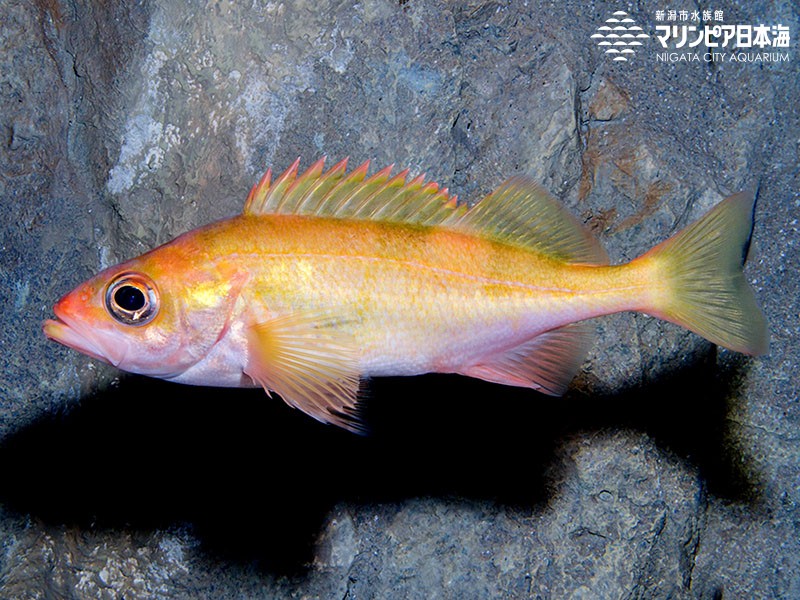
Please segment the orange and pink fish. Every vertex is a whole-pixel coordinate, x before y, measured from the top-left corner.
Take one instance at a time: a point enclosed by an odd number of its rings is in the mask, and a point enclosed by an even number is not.
[[[358,407],[360,387],[365,378],[449,372],[560,396],[583,363],[594,329],[588,318],[624,311],[637,311],[676,323],[725,348],[753,355],[767,352],[768,325],[741,270],[753,225],[754,194],[741,192],[725,199],[701,219],[628,264],[611,266],[601,246],[564,208],[526,176],[513,177],[470,209],[433,183],[385,168],[368,177],[368,162],[347,174],[345,160],[325,171],[323,158],[298,177],[299,160],[272,182],[270,172],[251,190],[241,215],[204,226],[136,258],[102,271],[59,300],[44,327],[45,336],[123,370],[188,384],[233,387],[260,386],[316,419],[355,431],[363,429]]]

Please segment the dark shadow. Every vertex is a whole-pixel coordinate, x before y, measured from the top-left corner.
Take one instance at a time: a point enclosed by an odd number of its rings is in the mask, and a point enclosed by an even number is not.
[[[601,397],[574,394],[558,399],[451,375],[373,380],[366,413],[373,434],[363,438],[316,422],[255,390],[232,390],[183,386],[130,376],[119,387],[86,399],[68,414],[45,419],[8,438],[0,448],[1,502],[8,508],[53,523],[99,528],[155,529],[188,524],[211,554],[229,560],[258,564],[272,572],[289,575],[301,572],[312,556],[313,542],[325,515],[335,502],[380,503],[421,496],[485,499],[529,509],[547,502],[554,492],[546,476],[558,444],[579,431],[627,428],[644,432],[700,469],[711,493],[734,500],[751,498],[756,485],[742,466],[741,453],[726,429],[727,399],[733,397],[746,359],[738,359],[719,371],[712,353],[671,373],[662,373],[648,386]]]
[[[368,405],[368,416],[373,428],[373,455],[378,455],[384,468],[374,475],[380,483],[369,496],[369,486],[361,486],[370,499],[382,500],[381,493],[397,496],[420,494],[465,496],[527,506],[547,501],[553,492],[546,475],[557,445],[579,432],[628,429],[647,433],[663,448],[697,466],[710,494],[730,501],[755,503],[759,487],[728,420],[749,360],[741,355],[731,355],[723,367],[717,364],[715,348],[709,344],[708,349],[677,369],[654,374],[647,385],[622,389],[612,395],[596,395],[570,391],[563,399],[456,376],[432,376],[386,379],[373,382],[375,400]]]

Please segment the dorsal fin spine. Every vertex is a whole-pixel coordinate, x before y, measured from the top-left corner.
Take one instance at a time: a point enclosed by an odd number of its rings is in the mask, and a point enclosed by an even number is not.
[[[414,203],[413,199],[417,197],[424,181],[424,174],[416,177],[402,187],[386,204],[383,209],[376,213],[376,217],[396,221],[404,221],[412,210],[418,214],[422,214],[423,210]],[[404,173],[404,175],[408,173],[407,169]]]
[[[398,201],[402,197],[409,170],[407,169],[390,178],[379,191],[378,189],[363,207],[363,214],[368,215],[372,218],[379,219],[386,216],[384,215],[393,210]],[[398,188],[393,191],[392,188]]]
[[[346,170],[348,159],[346,158],[333,166],[323,175],[319,179],[315,184],[309,187],[304,196],[299,203],[299,212],[306,214],[312,213],[316,213],[319,206],[327,194],[342,178]]]
[[[340,212],[344,203],[349,199],[349,194],[351,190],[361,184],[364,180],[368,171],[370,161],[367,160],[354,170],[338,185],[329,192],[320,202],[319,209],[319,213],[330,214],[336,214]]]
[[[273,210],[279,212],[281,207],[289,196],[289,191],[297,179],[297,174],[300,162],[299,156],[290,167],[279,177],[275,181],[270,190],[270,200],[276,199],[269,203],[273,205]]]
[[[272,173],[271,168],[270,167],[262,177],[259,182],[254,185],[247,198],[243,212],[246,214],[253,214],[259,212],[270,186]]]
[[[299,206],[306,195],[308,190],[318,181],[323,171],[325,158],[323,157],[310,166],[300,177],[298,177],[290,184],[276,209],[277,213],[288,206]]]
[[[355,213],[359,213],[367,201],[376,193],[375,186],[382,188],[385,183],[389,178],[393,165],[391,165],[377,172],[363,182],[363,186],[358,190],[344,203],[340,205],[339,210]]]

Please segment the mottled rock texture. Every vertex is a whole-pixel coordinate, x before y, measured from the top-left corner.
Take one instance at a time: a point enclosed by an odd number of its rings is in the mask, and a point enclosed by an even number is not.
[[[589,37],[619,5],[593,2],[430,2],[419,0],[349,2],[7,1],[0,8],[0,333],[0,598],[580,598],[800,598],[800,406],[798,402],[798,284],[800,16],[796,2],[717,2],[704,8],[724,11],[724,23],[789,25],[788,63],[657,63],[653,37],[628,64],[613,63]],[[282,170],[298,155],[308,163],[320,155],[410,166],[474,202],[509,175],[529,171],[597,233],[616,262],[632,258],[692,220],[730,192],[758,184],[760,198],[747,273],[772,323],[770,356],[749,360],[645,316],[621,315],[597,320],[599,340],[570,393],[561,400],[451,376],[375,381],[368,411],[374,434],[362,439],[318,424],[256,391],[193,389],[128,376],[45,340],[39,328],[56,298],[95,271],[204,223],[239,211],[248,189],[268,165]],[[649,32],[655,31],[657,10],[699,7],[650,1],[622,6]]]

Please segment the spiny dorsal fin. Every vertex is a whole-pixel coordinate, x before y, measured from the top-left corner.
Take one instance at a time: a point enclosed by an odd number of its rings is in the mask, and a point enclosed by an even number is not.
[[[527,176],[517,176],[509,179],[451,225],[457,229],[490,236],[500,241],[523,246],[557,259],[572,263],[609,264],[608,256],[598,242],[572,214]]]
[[[244,206],[244,214],[291,214],[399,222],[422,225],[439,225],[466,212],[466,207],[457,207],[457,199],[433,182],[425,183],[423,174],[408,181],[409,170],[405,170],[393,176],[391,165],[366,178],[369,165],[368,160],[345,177],[347,158],[323,172],[325,158],[316,161],[305,173],[298,177],[299,158],[286,171],[272,182],[270,169],[251,191]]]

